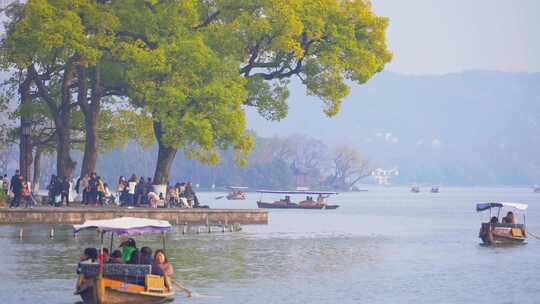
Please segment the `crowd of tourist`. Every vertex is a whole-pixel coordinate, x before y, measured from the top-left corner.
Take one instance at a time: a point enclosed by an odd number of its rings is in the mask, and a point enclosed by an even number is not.
[[[9,179],[6,173],[2,179],[2,190],[9,199],[9,208],[16,208],[23,204],[27,208],[33,208],[34,202],[33,198],[31,194],[31,187],[29,182],[21,175],[19,170],[16,170],[15,174]]]
[[[177,208],[205,208],[200,204],[191,182],[179,182],[173,185],[169,185],[158,192],[159,187],[154,186],[151,178],[137,177],[134,173],[127,179],[123,176],[119,177],[115,189],[110,187],[96,172],[79,177],[74,183],[69,178],[52,175],[46,188],[47,192],[45,203],[54,207],[69,206],[74,201],[78,201],[87,206],[96,206],[117,205],[122,207]],[[1,180],[2,191],[9,198],[10,208],[17,208],[23,204],[28,208],[33,208],[35,200],[32,194],[30,183],[17,170],[10,180],[6,173]],[[76,196],[72,195],[72,189],[75,189]]]

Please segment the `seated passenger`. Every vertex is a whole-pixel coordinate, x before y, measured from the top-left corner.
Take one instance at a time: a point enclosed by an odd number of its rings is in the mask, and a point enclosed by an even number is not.
[[[125,263],[129,264],[139,264],[140,260],[140,252],[138,248],[135,248],[135,251],[133,251],[131,258],[128,262]]]
[[[148,247],[142,247],[140,251],[140,258],[138,264],[148,265],[152,265],[153,264],[152,249]]]
[[[79,276],[82,272],[80,265],[83,264],[95,264],[99,262],[97,259],[98,259],[98,252],[96,248],[86,248],[83,253],[83,254],[80,258],[79,266],[76,271]],[[87,290],[92,287],[92,282],[89,280],[85,281],[82,285],[80,280],[77,280],[77,283],[75,289],[75,293],[73,294],[79,294],[84,292]]]
[[[491,217],[490,222],[490,224],[497,224],[498,222],[498,218],[496,216],[492,216],[494,217]]]
[[[104,263],[108,263],[110,259],[110,257],[108,248],[103,248],[103,261]]]
[[[124,262],[127,263],[132,263],[134,253],[137,251],[135,239],[130,238],[120,244],[120,246],[122,249],[122,257]]]
[[[114,264],[123,264],[124,262],[122,258],[122,252],[119,250],[115,250],[111,255],[110,260],[109,258],[109,263]]]
[[[173,272],[173,268],[168,262],[164,251],[160,249],[155,252],[154,256],[154,260],[152,266],[152,274],[156,275],[165,276],[172,276]]]
[[[98,263],[98,252],[96,248],[86,248],[83,253],[83,254],[80,258],[80,263],[88,264],[93,263]]]
[[[513,212],[509,211],[506,216],[502,219],[502,223],[511,224],[516,224],[517,222],[513,214]]]

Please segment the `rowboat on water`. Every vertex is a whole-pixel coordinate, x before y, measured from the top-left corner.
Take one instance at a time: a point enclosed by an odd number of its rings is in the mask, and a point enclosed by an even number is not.
[[[229,186],[230,191],[226,197],[229,200],[243,200],[247,199],[247,193],[244,191],[248,189],[248,187]]]
[[[114,235],[122,236],[157,233],[161,235],[163,243],[163,251],[165,247],[165,241],[164,234],[172,228],[168,221],[124,217],[108,220],[90,220],[80,225],[74,225],[74,232],[77,233],[84,230],[97,230],[101,240],[99,252],[99,263],[80,263],[78,267],[79,279],[78,277],[76,294],[80,295],[84,303],[99,304],[138,303],[151,304],[173,301],[175,292],[170,278],[166,276],[152,275],[152,265],[114,264],[108,264],[103,262],[103,238],[106,233],[110,233],[111,250],[112,248]]]
[[[432,186],[430,192],[433,193],[439,193],[440,191],[439,187],[437,186]]]
[[[337,192],[313,191],[283,191],[263,190],[259,190],[256,192],[261,193],[261,198],[257,202],[258,208],[283,209],[337,209],[340,205],[328,205],[327,200],[332,195],[337,195]],[[271,203],[262,201],[262,194],[281,194],[286,196],[282,199],[278,200]],[[291,195],[307,195],[306,198],[298,203],[291,202]],[[317,195],[316,201],[309,195]]]
[[[528,206],[528,204],[500,202],[492,202],[488,203],[476,203],[476,211],[481,212],[489,210],[489,221],[481,223],[481,227],[479,233],[479,237],[485,245],[501,245],[520,244],[525,242],[527,238],[526,223],[525,211]],[[517,223],[517,216],[514,215],[514,212],[523,212],[523,223]],[[500,219],[501,214],[501,210],[512,210],[507,212],[506,216]],[[492,212],[492,208],[496,208],[497,212],[496,216]]]
[[[417,186],[413,186],[410,191],[413,193],[418,193],[420,192],[420,188]]]

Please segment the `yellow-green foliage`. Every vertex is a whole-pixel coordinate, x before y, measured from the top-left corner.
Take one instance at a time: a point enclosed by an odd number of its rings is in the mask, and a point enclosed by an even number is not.
[[[54,58],[66,61],[70,60],[83,66],[88,66],[96,63],[103,55],[105,49],[111,47],[114,41],[114,29],[117,25],[117,19],[105,5],[98,4],[94,1],[90,0],[54,1],[50,0],[30,0],[23,6],[22,17],[8,31],[6,39],[10,61],[20,68],[24,68],[32,63],[50,62]]]
[[[0,206],[3,206],[7,204],[7,196],[3,190],[4,189],[0,189],[1,190],[0,193]]]
[[[265,118],[279,120],[287,115],[288,79],[298,77],[306,87],[307,92],[323,100],[326,114],[332,116],[338,113],[341,103],[349,93],[348,81],[362,84],[381,71],[392,56],[387,47],[385,35],[388,20],[373,13],[368,0],[217,0],[213,1],[181,0],[137,0],[107,1],[102,4],[91,0],[28,0],[23,9],[23,18],[9,28],[6,43],[8,47],[3,59],[23,68],[33,61],[46,62],[51,56],[83,66],[91,66],[100,60],[105,62],[102,79],[123,85],[126,89],[125,95],[138,110],[115,118],[104,112],[104,123],[112,128],[128,128],[127,124],[135,121],[145,126],[140,136],[147,138],[150,123],[158,123],[163,131],[161,142],[171,147],[184,149],[190,156],[212,164],[219,161],[218,149],[231,147],[236,151],[239,163],[244,162],[253,145],[252,137],[246,132],[246,121],[243,105],[255,106]],[[116,140],[122,142],[129,136],[128,131],[120,131]]]

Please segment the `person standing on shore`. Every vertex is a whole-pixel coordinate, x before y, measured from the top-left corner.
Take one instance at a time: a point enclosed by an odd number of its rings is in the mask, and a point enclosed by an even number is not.
[[[14,197],[12,201],[11,200],[10,208],[14,207],[18,207],[20,203],[22,191],[22,186],[21,177],[19,171],[20,170],[16,170],[15,175],[12,176],[10,184],[10,191],[13,192]]]
[[[92,172],[92,173],[89,180],[88,187],[88,202],[96,206],[97,206],[98,194],[98,181],[97,176],[95,172]]]
[[[191,181],[188,181],[186,184],[184,192],[185,192],[185,197],[187,198],[189,206],[193,208],[197,208],[199,207],[199,203],[198,198],[193,188]]]
[[[134,174],[133,173],[128,183],[128,206],[134,206],[135,196],[135,191],[137,183],[137,176]]]
[[[145,190],[145,181],[144,177],[141,177],[135,188],[135,206],[138,206],[143,203],[144,200],[143,197]]]
[[[88,194],[89,192],[89,176],[90,175],[86,174],[82,178],[80,182],[80,186],[82,194],[82,203],[86,205],[88,204],[89,200]]]
[[[30,187],[28,182],[26,181],[23,182],[22,193],[22,199],[25,204],[25,208],[29,208],[32,209],[33,207],[33,203],[31,195]]]
[[[124,177],[125,176],[120,176],[118,180],[116,191],[117,193],[117,198],[120,206],[123,206],[125,203],[125,195],[126,181]]]
[[[151,177],[147,178],[147,181],[145,185],[145,189],[143,199],[145,204],[148,204],[148,194],[153,191],[153,185]]]
[[[116,204],[115,197],[111,192],[109,187],[107,183],[105,183],[103,184],[104,188],[104,200],[105,204],[109,205],[110,204]]]
[[[103,180],[98,175],[97,180],[97,189],[99,205],[103,207],[104,206],[105,196],[105,188]]]
[[[69,198],[70,184],[68,178],[64,176],[64,177],[61,183],[60,182],[61,196],[61,204],[63,204],[65,199],[66,206],[69,207]]]

